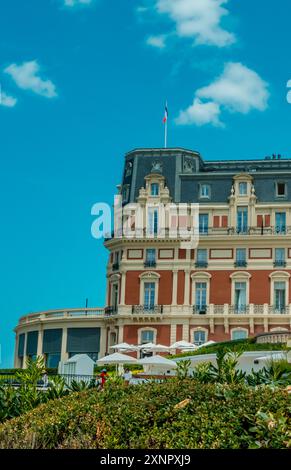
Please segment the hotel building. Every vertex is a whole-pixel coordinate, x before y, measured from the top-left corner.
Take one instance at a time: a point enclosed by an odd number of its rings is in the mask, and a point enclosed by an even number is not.
[[[275,331],[291,332],[290,274],[291,270],[291,159],[281,159],[279,155],[256,160],[205,161],[198,152],[177,148],[165,149],[137,149],[126,154],[122,182],[118,187],[123,206],[127,208],[127,221],[136,235],[111,237],[104,240],[108,251],[106,307],[100,308],[46,311],[27,315],[21,318],[16,328],[15,367],[24,367],[26,356],[44,355],[48,367],[55,367],[59,362],[77,353],[88,353],[94,360],[110,352],[110,346],[120,342],[136,344],[151,342],[169,345],[182,339],[199,345],[209,340],[220,341],[242,338]],[[194,248],[184,244],[179,234],[173,239],[172,228],[188,229],[194,226],[199,233],[199,243]],[[146,229],[137,228],[136,214],[130,209],[132,203],[137,203],[143,215]],[[177,203],[183,208],[183,215],[161,215],[161,207],[168,208]],[[199,204],[199,214],[193,216],[190,204]]]

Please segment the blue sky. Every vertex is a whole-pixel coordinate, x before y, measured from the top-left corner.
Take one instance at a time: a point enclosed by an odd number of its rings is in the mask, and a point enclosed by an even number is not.
[[[29,312],[57,308],[83,307],[88,297],[90,306],[104,306],[106,254],[101,242],[91,238],[91,207],[96,202],[103,201],[111,203],[116,186],[121,180],[124,153],[136,147],[158,147],[163,145],[163,115],[165,98],[169,109],[169,146],[180,146],[201,151],[205,159],[258,158],[275,153],[290,156],[291,105],[286,102],[287,82],[291,77],[291,58],[289,50],[291,42],[290,22],[291,6],[288,0],[257,2],[250,0],[92,0],[1,0],[0,30],[1,136],[0,208],[1,212],[0,275],[0,338],[2,349],[2,367],[12,366],[14,339],[13,329],[19,317]]]

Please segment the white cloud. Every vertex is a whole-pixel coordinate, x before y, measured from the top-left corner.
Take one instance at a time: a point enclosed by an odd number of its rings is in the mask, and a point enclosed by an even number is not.
[[[18,100],[14,97],[7,94],[0,87],[0,105],[2,106],[9,107],[13,107],[16,105],[17,101]]]
[[[30,62],[25,62],[20,65],[12,64],[5,69],[4,72],[10,75],[15,82],[19,88],[26,90],[30,90],[40,95],[48,98],[52,98],[57,96],[56,90],[55,86],[52,81],[43,79],[39,75],[40,67],[37,61],[28,61]]]
[[[220,47],[227,46],[235,42],[235,35],[225,30],[221,25],[221,21],[223,17],[229,14],[228,10],[224,6],[230,0],[156,0],[156,11],[160,14],[167,14],[174,22],[176,26],[176,32],[178,36],[193,38],[196,44],[205,45],[214,45]]]
[[[268,88],[268,84],[254,71],[239,63],[231,63],[226,63],[223,74],[216,79],[213,83],[206,87],[199,89],[196,94],[199,98],[210,99],[228,108],[229,110],[246,114],[253,109],[264,111],[267,107],[269,95]]]
[[[166,44],[165,42],[166,40],[166,35],[159,35],[157,36],[149,36],[146,41],[147,44],[154,47],[162,49],[165,48]]]
[[[223,126],[219,119],[220,113],[220,107],[217,103],[209,102],[203,103],[199,98],[195,98],[192,105],[185,110],[181,111],[177,119],[176,118],[176,123],[180,125],[190,125],[194,124],[198,126],[209,124],[216,126]]]
[[[93,0],[64,0],[64,5],[69,7],[73,7],[79,5],[85,4],[87,5],[91,4]]]
[[[257,73],[240,63],[231,63],[226,63],[223,73],[213,83],[206,87],[201,88],[196,91],[193,103],[186,110],[182,110],[175,122],[180,125],[191,124],[199,125],[210,124],[217,126],[223,125],[219,118],[223,110],[245,114],[253,110],[263,111],[267,108],[269,96],[268,85]]]

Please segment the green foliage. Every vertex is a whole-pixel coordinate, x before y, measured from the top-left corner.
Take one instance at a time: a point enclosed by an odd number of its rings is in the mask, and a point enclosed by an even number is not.
[[[286,345],[281,343],[273,344],[269,343],[263,344],[256,344],[254,338],[250,338],[246,339],[242,339],[216,343],[208,346],[202,347],[195,351],[191,352],[186,352],[175,355],[169,356],[169,358],[182,357],[216,353],[221,350],[226,350],[235,352],[252,351],[282,350],[286,349]]]
[[[83,380],[79,381],[73,380],[72,381],[69,387],[69,390],[75,392],[81,392],[96,387],[96,384],[94,379],[93,379],[89,381],[90,382]]]
[[[189,377],[189,369],[191,365],[191,361],[189,360],[183,360],[185,361],[180,361],[177,363],[177,367],[176,372],[178,379],[183,379],[187,378],[188,375]]]
[[[291,365],[285,360],[276,361],[270,360],[268,364],[259,371],[257,372],[252,371],[252,374],[247,376],[247,383],[251,386],[263,385],[280,386],[284,386],[291,385]]]
[[[179,449],[190,448],[213,449],[235,448],[239,449],[256,448],[284,448],[291,447],[290,431],[290,414],[291,396],[284,390],[267,387],[253,388],[243,384],[226,385],[222,384],[202,384],[190,378],[186,378],[182,380],[170,379],[163,383],[151,383],[134,386],[121,385],[108,381],[101,394],[95,389],[73,394],[56,401],[50,401],[20,417],[9,421],[0,426],[0,448],[81,448],[126,449],[136,448],[147,449]]]

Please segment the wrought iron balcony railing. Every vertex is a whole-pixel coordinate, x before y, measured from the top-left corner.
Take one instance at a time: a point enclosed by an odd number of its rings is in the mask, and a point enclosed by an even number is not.
[[[236,260],[235,263],[235,267],[247,267],[247,261],[245,260]]]
[[[208,266],[208,262],[206,261],[196,261],[195,266],[197,268],[207,268]]]
[[[188,239],[193,232],[202,236],[221,236],[225,235],[232,236],[245,236],[260,235],[264,236],[279,235],[291,235],[291,226],[279,226],[259,227],[255,226],[245,227],[212,227],[202,228],[198,226],[196,229],[193,227],[180,227],[172,229],[161,227],[156,233],[146,228],[136,228],[134,233],[130,232],[129,238],[138,238],[143,239],[147,238]],[[108,241],[112,239],[116,236],[119,238],[127,237],[127,233],[121,230],[115,234],[113,231],[110,238],[109,234],[105,237],[105,241]]]
[[[144,306],[145,305],[133,305],[132,308],[132,314],[162,314],[163,312],[163,305]]]
[[[275,260],[274,263],[274,267],[284,267],[285,269],[286,265],[286,261],[284,260]]]
[[[208,310],[208,306],[206,305],[199,306],[195,305],[193,305],[193,314],[198,314],[200,315],[207,314]]]
[[[104,311],[104,315],[106,316],[110,316],[115,315],[118,313],[118,307],[116,306],[109,306],[105,307]]]
[[[249,312],[249,305],[243,305],[237,306],[239,305],[230,305],[229,308],[229,314],[248,314]]]
[[[148,267],[155,268],[156,266],[156,261],[154,260],[146,260],[144,263],[144,267]]]

